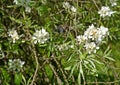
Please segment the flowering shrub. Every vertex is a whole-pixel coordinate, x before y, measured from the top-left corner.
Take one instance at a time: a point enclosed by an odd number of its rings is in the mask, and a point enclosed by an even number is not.
[[[0,21],[0,56],[0,85],[46,85],[50,84],[59,85],[90,85],[94,84],[97,85],[100,83],[107,85],[107,84],[111,84],[120,85],[120,73],[119,69],[120,69],[119,63],[120,59],[119,52],[120,26],[120,22],[119,18],[120,14],[120,0],[2,0],[0,3],[0,16],[1,14]]]

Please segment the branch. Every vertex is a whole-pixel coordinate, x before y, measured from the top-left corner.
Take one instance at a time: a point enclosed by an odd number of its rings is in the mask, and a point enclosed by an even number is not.
[[[30,85],[33,85],[36,78],[39,66],[38,59],[36,53],[34,44],[32,43],[33,50],[34,56],[36,63],[36,68],[32,81]]]
[[[54,56],[52,55],[51,57],[53,58],[61,72],[62,72],[63,78],[66,83],[66,85],[70,85],[69,84],[67,80],[67,78],[62,68],[61,67],[61,66]]]
[[[57,79],[58,85],[62,85],[61,79],[59,77],[57,73],[54,69],[54,68],[50,63],[49,65],[55,75]]]
[[[31,41],[32,48],[32,52],[33,52],[36,63],[36,69],[34,74],[33,77],[32,81],[30,85],[33,85],[36,78],[39,67],[38,57],[37,56],[34,43],[32,42]],[[31,39],[32,37],[28,29],[27,30],[27,34],[28,34]]]
[[[120,81],[120,80],[115,80],[117,81],[109,82],[97,82],[97,84],[112,84],[119,83]],[[96,84],[96,82],[85,82],[85,84]]]

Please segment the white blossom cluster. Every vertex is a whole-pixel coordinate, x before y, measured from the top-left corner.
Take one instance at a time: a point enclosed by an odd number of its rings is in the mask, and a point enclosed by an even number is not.
[[[67,50],[71,48],[72,49],[74,49],[74,45],[71,45],[67,43],[63,43],[65,44],[57,45],[56,48],[60,51],[62,51]]]
[[[97,52],[95,51],[99,49],[99,46],[96,45],[95,42],[90,42],[88,43],[89,42],[85,43],[84,47],[85,47],[86,50],[90,55],[92,52],[95,53]]]
[[[63,8],[68,9],[70,9],[71,5],[70,6],[69,2],[63,2]]]
[[[34,43],[34,44],[41,43],[39,44],[44,44],[49,38],[49,33],[45,31],[47,30],[43,29],[40,29],[42,30],[35,30],[37,31],[33,34],[32,39]],[[10,30],[8,33],[8,36],[10,36],[12,40],[13,43],[15,43],[17,39],[18,40],[20,37],[17,32],[17,30],[12,30],[14,29]]]
[[[77,43],[79,44],[84,43],[87,39],[87,37],[83,35],[80,35],[76,37]]]
[[[110,0],[111,6],[116,6],[117,4],[117,0]]]
[[[96,28],[93,24],[90,26],[89,27],[84,33],[84,36],[88,38],[86,39],[92,40],[90,41],[95,41],[96,43],[100,43],[105,36],[109,34],[108,32],[108,28],[107,28],[103,26],[98,27],[100,28]]]
[[[37,31],[33,34],[32,38],[34,42],[34,44],[41,43],[39,44],[44,44],[49,38],[49,33],[44,29],[40,29],[42,30],[35,30]]]
[[[17,39],[18,41],[19,37],[19,36],[16,30],[10,30],[8,33],[8,37],[9,35],[12,39],[13,43],[15,43]]]
[[[16,71],[20,71],[23,66],[25,63],[26,62],[19,60],[21,59],[12,59],[14,60],[10,59],[9,58],[8,67],[9,65],[9,70]]]
[[[108,16],[109,17],[114,13],[116,12],[114,11],[113,11],[107,6],[103,6],[102,5],[101,10],[98,11],[98,14],[100,14],[100,16],[104,18],[104,17]]]
[[[88,28],[84,33],[84,35],[80,35],[76,37],[76,40],[79,45],[83,43],[84,47],[89,54],[93,53],[92,52],[96,53],[96,50],[99,49],[99,44],[101,43],[105,36],[107,36],[109,34],[108,30],[109,29],[103,26],[98,27],[100,28],[96,28],[92,23],[92,25],[88,27]]]
[[[63,2],[63,8],[70,10],[74,13],[76,13],[77,9],[73,6],[70,5],[69,2]]]

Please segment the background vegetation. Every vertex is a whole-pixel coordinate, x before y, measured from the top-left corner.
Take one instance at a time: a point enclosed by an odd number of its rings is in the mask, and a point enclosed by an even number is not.
[[[13,0],[0,0],[0,85],[120,85],[120,53],[119,55],[120,49],[120,20],[120,1],[118,0],[116,6],[112,6],[110,0]],[[109,29],[109,35],[105,37],[99,46],[99,50],[96,51],[96,53],[92,53],[90,54],[86,52],[83,45],[78,45],[76,42],[76,37],[79,35],[83,35],[86,30],[93,23],[95,27],[99,27],[102,25]],[[48,34],[49,32],[49,39],[46,40],[45,43],[34,43],[33,37],[36,30],[40,30],[44,28]],[[109,6],[111,10],[116,11],[111,17],[106,17],[102,18],[98,13],[102,6]],[[71,10],[63,6],[63,3],[67,1],[71,6],[75,6],[76,10]],[[10,30],[17,30],[11,36],[10,34]],[[15,34],[15,38],[11,37]],[[14,2],[18,1],[18,3]]]

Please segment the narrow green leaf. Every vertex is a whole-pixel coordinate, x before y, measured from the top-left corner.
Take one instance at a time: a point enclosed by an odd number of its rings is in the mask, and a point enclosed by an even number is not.
[[[24,82],[23,81],[24,85],[26,85],[27,82],[24,76],[25,75],[22,75],[22,79]]]
[[[78,78],[78,85],[81,85],[81,75],[79,71]]]
[[[71,66],[69,66],[63,69],[67,70],[70,70],[71,68]]]
[[[69,77],[71,77],[71,76],[73,73],[75,69],[78,64],[76,63],[71,70],[71,72]]]
[[[80,63],[80,69],[79,69],[82,76],[83,80],[85,79],[84,76],[82,65],[82,63]]]
[[[105,56],[107,57],[104,57],[112,61],[115,61],[113,58]]]

